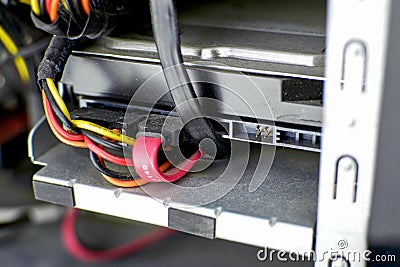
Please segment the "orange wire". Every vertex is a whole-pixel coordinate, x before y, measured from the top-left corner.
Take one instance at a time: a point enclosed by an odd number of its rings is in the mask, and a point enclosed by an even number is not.
[[[128,181],[124,181],[110,177],[102,173],[101,172],[102,177],[108,182],[114,185],[119,187],[123,187],[128,188],[128,187],[133,188],[131,187],[136,187],[147,184],[149,182],[141,178],[133,180]],[[171,165],[172,164],[168,161],[167,161],[164,163],[159,167],[161,172],[163,172],[167,170]],[[99,159],[104,165],[104,161],[103,159],[99,157]]]
[[[58,12],[59,0],[54,0],[51,2],[50,9],[50,20],[53,22],[55,22],[57,18],[58,14]]]
[[[89,0],[82,0],[81,3],[83,9],[87,16],[88,15],[89,17],[90,13],[90,5]]]
[[[71,141],[64,138],[59,134],[51,122],[49,118],[49,115],[46,104],[46,97],[44,92],[42,89],[42,97],[44,109],[47,121],[53,133],[61,142],[74,147],[83,148],[87,148],[87,147],[86,143],[82,142],[75,141]],[[149,182],[141,178],[129,181],[123,181],[113,178],[112,178],[101,173],[101,174],[105,180],[114,185],[121,187],[137,187],[145,184]],[[100,161],[104,164],[104,160],[103,159],[99,157]]]
[[[42,92],[42,99],[46,118],[51,129],[53,133],[61,142],[74,147],[83,148],[87,148],[87,146],[85,142],[71,141],[66,139],[61,136],[54,127],[49,118],[49,115],[46,104],[46,97],[43,89]],[[149,182],[145,180],[141,178],[140,178],[133,180],[125,181],[113,178],[108,176],[101,173],[102,177],[107,181],[112,184],[119,187],[124,187],[129,188],[136,187],[147,184]],[[167,170],[171,165],[170,161],[166,161],[159,167],[161,172],[163,172]],[[104,164],[104,160],[100,157],[99,158],[103,165]],[[114,130],[118,131],[117,129]]]
[[[63,143],[67,144],[67,145],[79,148],[87,148],[87,145],[83,142],[75,141],[71,141],[66,139],[59,134],[51,122],[49,118],[49,114],[46,105],[46,97],[43,89],[42,92],[42,97],[45,114],[49,125],[53,133],[57,138],[59,140]]]
[[[121,180],[113,178],[104,174],[100,172],[100,173],[105,180],[112,184],[116,186],[123,187],[137,187],[148,183],[149,182],[141,178],[136,179],[132,180]],[[103,158],[97,155],[98,158],[103,165],[105,164]]]
[[[161,166],[160,164],[159,168],[161,172],[165,172],[171,165],[172,164],[168,161],[164,162]]]
[[[149,182],[141,178],[133,180],[126,180],[126,181],[113,178],[101,173],[101,174],[106,181],[114,185],[119,187],[123,187],[128,188],[128,187],[132,188],[133,187],[137,187],[148,183]]]

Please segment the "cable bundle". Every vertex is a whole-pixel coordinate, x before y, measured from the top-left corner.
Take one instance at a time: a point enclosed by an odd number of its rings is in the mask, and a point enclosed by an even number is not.
[[[31,16],[35,26],[51,34],[72,39],[77,39],[84,36],[92,39],[96,38],[112,29],[112,25],[111,21],[121,16],[134,10],[132,1],[126,0],[39,0],[31,0],[32,15]]]
[[[116,185],[126,187],[133,187],[142,185],[147,182],[141,178],[135,179],[129,174],[122,174],[111,170],[107,168],[104,161],[123,166],[133,166],[133,159],[126,159],[115,155],[104,149],[107,148],[122,153],[124,144],[126,145],[133,146],[135,140],[127,136],[122,135],[117,131],[113,131],[88,121],[80,120],[72,120],[68,111],[52,79],[47,78],[46,80],[41,82],[43,104],[48,122],[55,136],[62,142],[70,146],[81,148],[88,148],[91,152],[90,157],[95,166],[106,180]],[[63,126],[60,125],[59,121],[62,121]]]
[[[121,153],[124,145],[133,146],[135,142],[133,138],[123,135],[118,131],[109,129],[91,122],[82,120],[72,120],[68,109],[58,91],[54,81],[58,78],[64,68],[65,63],[71,52],[75,42],[70,40],[54,36],[39,67],[38,76],[38,82],[42,92],[43,103],[46,116],[49,124],[56,137],[62,142],[73,147],[84,148],[88,148],[91,152],[91,158],[95,166],[109,182],[123,186],[136,186],[145,184],[145,181],[141,179],[136,179],[127,174],[121,174],[113,171],[107,168],[104,161],[123,166],[133,166],[132,159],[127,159],[116,156],[104,149],[106,148]]]
[[[84,120],[73,120],[68,109],[57,88],[55,82],[63,71],[66,61],[71,53],[75,41],[54,36],[47,49],[38,71],[38,83],[42,91],[43,104],[46,116],[51,129],[56,137],[62,142],[70,146],[81,148],[86,148],[90,150],[90,158],[93,164],[96,168],[108,182],[121,187],[134,187],[142,185],[152,181],[146,176],[142,175],[136,178],[129,173],[122,173],[111,170],[106,166],[106,162],[120,166],[129,167],[135,167],[135,161],[133,158],[128,159],[115,154],[123,154],[124,147],[129,147],[133,149],[136,142],[134,138],[121,134],[121,129],[109,129],[95,123]],[[183,163],[184,169],[174,168],[170,168],[171,163],[167,161],[159,165],[155,156],[150,159],[146,149],[154,150],[158,153],[161,140],[156,147],[146,147],[140,146],[141,150],[137,150],[140,155],[138,158],[142,159],[147,157],[150,161],[149,165],[158,173],[163,173],[164,177],[170,177],[167,175],[173,175],[175,181],[184,176],[201,156],[201,152],[196,152],[195,155]],[[166,178],[157,180],[157,182],[167,181],[171,182],[173,181]],[[138,137],[142,139],[147,137]]]

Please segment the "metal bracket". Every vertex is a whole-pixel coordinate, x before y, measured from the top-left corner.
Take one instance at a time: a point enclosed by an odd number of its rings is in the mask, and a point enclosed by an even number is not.
[[[334,266],[365,266],[366,262],[360,257],[348,257],[361,254],[367,250],[367,241],[369,220],[370,216],[376,165],[381,103],[384,90],[385,67],[389,29],[389,22],[392,0],[380,0],[366,1],[356,0],[340,1],[330,0],[328,8],[328,13],[326,81],[324,92],[324,120],[322,149],[320,167],[319,190],[316,241],[317,260],[315,266],[321,267]],[[331,252],[335,252],[341,257],[330,258]]]

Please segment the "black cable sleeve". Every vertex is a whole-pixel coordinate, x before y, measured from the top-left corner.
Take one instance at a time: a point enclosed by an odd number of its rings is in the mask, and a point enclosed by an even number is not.
[[[88,16],[83,10],[80,1],[76,0],[67,0],[66,3],[68,7],[68,11],[60,2],[58,9],[58,16],[56,21],[52,22],[42,16],[37,16],[31,11],[31,19],[36,27],[49,33],[54,35],[72,40],[78,39],[82,37],[93,39],[97,38],[102,35],[109,34],[116,26],[120,20],[120,18],[135,11],[137,11],[140,6],[137,1],[125,0],[90,0],[90,13]]]
[[[84,24],[88,17],[83,11],[80,4],[80,1],[74,0],[66,0],[65,2],[68,7],[69,13],[71,14],[71,18],[79,25],[80,25]]]
[[[103,165],[100,161],[98,157],[94,152],[90,151],[90,159],[92,163],[97,170],[105,175],[110,177],[116,179],[123,181],[128,181],[135,180],[130,174],[120,173],[109,169]]]
[[[32,21],[36,28],[40,29],[52,35],[55,35],[61,37],[68,37],[68,34],[71,30],[71,28],[77,28],[76,24],[72,22],[71,16],[64,6],[60,3],[59,7],[58,16],[55,22],[51,22],[35,15],[32,11],[31,13],[31,17]]]
[[[203,139],[208,138],[212,140],[217,148],[217,157],[227,157],[229,150],[227,142],[218,136],[215,132],[211,123],[206,119],[183,62],[183,58],[181,52],[177,11],[174,0],[150,0],[153,31],[154,36],[165,78],[175,104],[178,113],[190,135],[199,143]],[[210,146],[202,146],[201,148],[205,153],[212,154],[207,152],[215,150]]]
[[[38,81],[45,80],[43,79],[49,78],[56,81],[62,73],[64,69],[66,62],[72,51],[75,41],[60,37],[54,36],[51,40],[49,45],[45,52],[45,54],[42,60],[39,65],[38,70]]]

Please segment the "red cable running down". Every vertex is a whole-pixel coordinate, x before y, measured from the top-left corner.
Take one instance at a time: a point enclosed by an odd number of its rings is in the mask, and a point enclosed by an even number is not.
[[[77,237],[75,227],[79,211],[70,207],[66,213],[61,225],[61,236],[64,246],[69,253],[77,259],[82,261],[95,263],[109,261],[118,259],[140,251],[166,238],[175,232],[166,228],[161,228],[146,234],[129,243],[112,249],[99,251],[90,250],[82,245]]]

